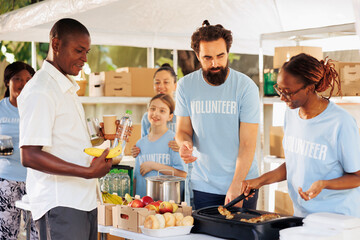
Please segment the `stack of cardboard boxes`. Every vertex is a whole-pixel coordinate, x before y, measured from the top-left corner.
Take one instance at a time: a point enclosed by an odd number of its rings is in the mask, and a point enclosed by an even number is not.
[[[334,58],[334,67],[336,71],[339,75],[339,79],[341,82],[341,90],[343,96],[360,96],[360,62],[336,62]],[[290,58],[301,53],[305,53],[310,55],[314,57],[319,60],[323,60],[325,56],[323,56],[322,48],[318,47],[298,46],[291,47],[279,47],[275,48],[275,52],[273,61],[273,65],[274,69],[281,68],[284,63],[290,60]],[[333,92],[333,96],[339,96],[337,85]],[[326,91],[320,94],[324,96],[329,96],[330,90],[330,88]]]
[[[104,72],[96,73],[91,73],[89,79],[89,96],[94,96],[98,97],[103,96],[140,97],[150,97],[154,96],[153,83],[153,77],[156,69],[150,68],[139,68],[123,67],[125,68],[120,68],[115,71]]]
[[[334,62],[334,67],[339,76],[339,79],[341,83],[341,91],[343,96],[360,96],[360,62]],[[338,89],[337,85],[336,85],[332,94],[332,96],[339,96]],[[329,96],[330,92],[330,88],[323,93],[321,94],[324,96]]]

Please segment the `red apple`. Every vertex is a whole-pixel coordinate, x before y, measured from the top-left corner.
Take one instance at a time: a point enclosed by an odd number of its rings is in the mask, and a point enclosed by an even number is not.
[[[149,196],[145,196],[140,200],[146,205],[147,205],[152,202],[153,202],[153,199]]]
[[[159,207],[159,212],[162,214],[167,213],[165,212],[169,212],[172,213],[173,211],[173,205],[170,203],[165,201],[161,203]]]
[[[134,208],[142,208],[146,205],[141,201],[142,200],[136,199],[132,201],[127,205]]]

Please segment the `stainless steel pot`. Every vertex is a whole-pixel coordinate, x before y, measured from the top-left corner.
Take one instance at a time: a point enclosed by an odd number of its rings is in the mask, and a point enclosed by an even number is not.
[[[174,171],[170,170],[158,170],[158,176],[146,177],[147,195],[153,198],[154,201],[160,200],[164,201],[168,201],[173,200],[177,203],[181,203],[184,199],[184,192],[185,178],[174,176]],[[171,171],[173,175],[160,175],[160,173],[165,171]]]

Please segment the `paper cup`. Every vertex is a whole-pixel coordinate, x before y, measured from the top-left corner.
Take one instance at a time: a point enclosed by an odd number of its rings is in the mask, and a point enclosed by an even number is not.
[[[105,134],[116,134],[116,115],[103,115],[104,131]]]

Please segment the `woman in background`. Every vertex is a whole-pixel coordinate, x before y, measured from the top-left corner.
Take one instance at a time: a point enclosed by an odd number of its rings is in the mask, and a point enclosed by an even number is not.
[[[16,240],[20,229],[21,210],[15,207],[15,201],[22,199],[22,196],[26,194],[25,186],[26,174],[26,168],[22,166],[20,159],[19,138],[19,115],[17,107],[17,99],[26,83],[30,80],[35,73],[32,67],[25,63],[21,62],[14,62],[6,67],[4,74],[4,82],[6,89],[5,96],[0,102],[0,135],[4,135],[11,136],[13,144],[14,150],[12,155],[4,156],[0,156],[0,240]],[[36,229],[32,220],[31,227],[31,239],[38,239]]]

